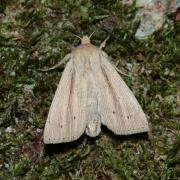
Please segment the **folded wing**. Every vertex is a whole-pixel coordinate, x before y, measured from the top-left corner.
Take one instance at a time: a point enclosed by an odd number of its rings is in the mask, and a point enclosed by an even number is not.
[[[136,133],[145,132],[149,130],[148,123],[144,113],[141,107],[137,101],[135,97],[131,91],[116,71],[115,69],[109,61],[107,56],[104,52],[100,57],[101,71],[98,76],[98,82],[97,86],[99,86],[99,91],[98,100],[102,122],[105,126],[106,126],[116,134],[122,135],[126,135]]]
[[[85,117],[85,112],[86,96],[87,98],[86,91],[86,83],[84,83],[85,79],[77,74],[73,65],[73,60],[70,60],[67,64],[60,81],[51,105],[46,123],[44,133],[44,143],[47,144],[56,143],[69,142],[78,139],[83,133],[85,129],[87,123]]]

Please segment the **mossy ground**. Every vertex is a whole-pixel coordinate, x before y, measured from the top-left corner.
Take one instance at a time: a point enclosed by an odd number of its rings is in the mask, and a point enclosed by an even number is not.
[[[178,91],[179,75],[180,46],[180,24],[175,22],[173,26],[174,15],[172,15],[161,30],[146,40],[136,40],[134,36],[138,23],[132,22],[137,10],[134,6],[129,7],[122,5],[121,1],[105,0],[101,1],[89,0],[60,0],[17,0],[0,0],[0,112],[0,179],[116,179],[150,179],[155,180],[178,179],[180,175],[180,123],[178,107],[180,103],[180,96]],[[44,146],[42,142],[42,133],[51,101],[64,68],[45,73],[37,70],[41,68],[50,67],[60,61],[79,41],[74,35],[90,34],[95,31],[92,41],[95,45],[99,45],[111,30],[112,34],[105,49],[119,69],[131,77],[122,76],[132,89],[146,114],[151,125],[151,131],[148,138],[143,134],[124,137],[117,137],[104,128],[100,137],[94,140],[89,139],[84,136],[76,142],[68,144]]]

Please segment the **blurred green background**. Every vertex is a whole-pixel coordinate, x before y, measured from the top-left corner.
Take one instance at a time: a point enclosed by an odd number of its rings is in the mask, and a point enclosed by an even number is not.
[[[180,23],[174,21],[174,13],[170,16],[161,30],[145,40],[136,40],[134,36],[139,22],[133,22],[137,10],[135,6],[126,6],[119,0],[34,0],[0,0],[0,126],[0,179],[77,179],[88,180],[95,179],[114,180],[118,179],[127,180],[132,179],[155,180],[178,179],[180,175],[180,121],[179,116],[180,94],[178,87],[180,80],[179,64],[180,56]],[[109,33],[112,33],[105,50],[112,59],[113,63],[123,72],[131,77],[121,75],[128,85],[133,91],[146,114],[151,127],[149,138],[143,134],[124,137],[116,137],[105,128],[98,139],[93,140],[83,136],[76,142],[61,145],[43,146],[42,135],[48,111],[59,80],[63,71],[63,67],[47,73],[38,71],[39,68],[50,67],[60,61],[75,46],[79,44],[79,39],[73,35],[89,35],[95,30],[91,43],[99,46]]]

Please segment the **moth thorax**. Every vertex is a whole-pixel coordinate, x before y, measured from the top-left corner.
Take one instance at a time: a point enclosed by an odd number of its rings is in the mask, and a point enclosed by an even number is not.
[[[95,137],[98,136],[101,131],[101,121],[98,119],[93,119],[89,121],[88,121],[85,132],[86,132],[87,135],[91,137]]]
[[[90,38],[87,36],[83,36],[83,38],[81,40],[81,44],[90,44]]]

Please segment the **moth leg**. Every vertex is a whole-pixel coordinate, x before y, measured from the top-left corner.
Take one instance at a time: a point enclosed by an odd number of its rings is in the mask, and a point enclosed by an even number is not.
[[[124,73],[118,68],[114,65],[115,68],[117,72],[128,77],[130,77],[128,74]]]
[[[99,48],[102,49],[106,46],[106,44],[107,40],[111,37],[110,36],[109,34],[108,36],[101,44]]]
[[[44,69],[40,69],[38,70],[44,72],[48,71],[53,70],[61,66],[67,62],[70,58],[71,54],[67,54],[59,63],[55,65],[50,68]]]

